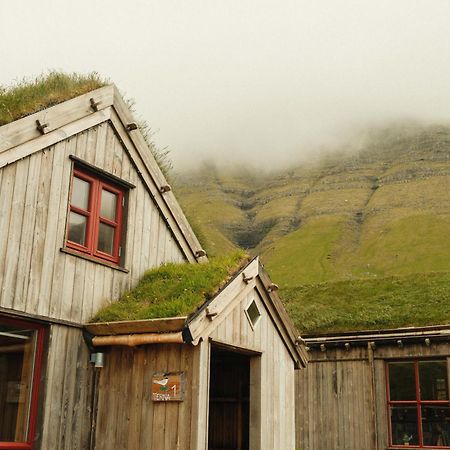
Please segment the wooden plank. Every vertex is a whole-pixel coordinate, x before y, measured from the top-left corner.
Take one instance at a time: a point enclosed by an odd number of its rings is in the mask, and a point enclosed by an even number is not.
[[[131,384],[135,381],[129,375],[129,370],[132,364],[134,350],[126,348],[122,350],[120,356],[120,362],[117,370],[119,375],[117,382],[118,408],[116,412],[117,418],[116,426],[114,431],[115,437],[114,446],[109,448],[116,448],[125,449],[127,444],[128,437],[126,431],[128,428],[130,417],[130,403],[131,405],[130,392]]]
[[[93,112],[91,108],[89,99],[93,98],[100,102],[98,106],[99,110],[104,109],[113,104],[113,92],[114,88],[110,85],[92,91],[88,93],[20,119],[0,127],[0,153],[4,153],[9,149],[13,148],[37,138],[41,137],[41,133],[37,130],[36,123],[37,120],[48,125],[46,129],[48,134],[57,129],[65,125],[78,120],[86,116],[92,116]]]
[[[145,193],[143,188],[138,184],[136,191],[134,215],[133,226],[133,231],[134,231],[132,239],[133,243],[133,250],[130,263],[131,267],[130,276],[131,274],[131,282],[133,286],[137,284],[142,274],[140,263],[141,257],[141,252],[145,251],[142,245],[142,239],[144,215],[144,197]]]
[[[109,119],[110,109],[96,112],[77,121],[70,123],[47,134],[39,136],[34,139],[19,145],[0,154],[0,168],[13,163],[17,161],[58,143],[69,137],[79,133],[82,131],[106,121]]]
[[[27,293],[27,301],[26,308],[27,312],[34,314],[39,314],[39,301],[45,301],[41,296],[41,275],[44,264],[44,252],[45,240],[47,232],[48,208],[48,199],[50,195],[50,185],[49,181],[53,165],[53,157],[54,153],[52,148],[47,151],[41,153],[41,159],[37,202],[35,215],[36,214],[31,261]],[[46,310],[42,306],[40,310]]]
[[[178,419],[180,402],[166,402],[165,420],[164,447],[165,450],[175,450],[177,446],[179,427]],[[168,361],[167,372],[178,372],[182,370],[180,363],[181,354],[184,346],[176,345],[169,345],[166,351],[168,354]]]
[[[145,432],[141,433],[139,437],[139,449],[157,450],[152,446],[153,432],[154,428],[153,424],[154,410],[154,403],[152,400],[150,379],[153,373],[157,371],[156,366],[158,350],[156,346],[147,346],[141,350],[145,352],[145,356],[143,370],[143,375],[144,379],[143,386],[143,398],[141,410],[141,430],[145,430]]]
[[[151,448],[164,450],[165,419],[165,417],[167,402],[153,402],[153,421],[152,444]],[[168,344],[158,345],[155,366],[155,371],[160,372],[167,372],[168,364]]]
[[[58,217],[60,210],[60,205],[61,189],[65,156],[65,148],[66,142],[63,142],[52,148],[53,158],[53,162],[49,176],[46,182],[50,184],[50,190],[46,199],[47,203],[46,206],[47,216],[43,252],[43,264],[41,270],[40,290],[39,295],[40,299],[37,310],[40,315],[49,315],[50,311],[50,302],[52,286],[54,281],[53,276],[53,272],[55,257],[55,249],[62,245],[64,242],[57,242],[57,233]]]
[[[186,318],[187,317],[174,317],[176,318],[153,319],[130,321],[104,322],[105,323],[91,323],[86,325],[87,330],[94,335],[106,335],[127,334],[140,333],[163,332],[179,331],[183,328]]]
[[[2,229],[2,237],[7,243],[6,252],[4,262],[4,276],[0,298],[2,306],[9,307],[13,305],[14,301],[14,296],[17,279],[18,265],[18,257],[20,248],[23,220],[26,189],[27,184],[24,181],[27,177],[29,166],[29,161],[25,161],[16,166],[14,185],[12,197],[11,210],[10,212],[5,211],[5,213],[10,215],[9,222],[9,227]]]
[[[26,307],[26,301],[28,285],[28,279],[31,267],[31,258],[34,241],[33,237],[36,217],[36,207],[41,157],[39,155],[34,155],[30,157],[29,168],[27,179],[27,188],[24,207],[24,213],[21,240],[18,261],[19,265],[15,290],[14,305],[14,309],[24,311]]]
[[[60,248],[64,246],[66,225],[68,212],[70,181],[72,164],[70,163],[69,156],[75,149],[76,139],[69,139],[55,146],[55,152],[59,152],[61,156],[57,158],[61,164],[61,171],[59,191],[59,199],[56,192],[53,201],[57,202],[57,211],[52,219],[56,222],[53,266],[51,294],[49,300],[49,315],[52,317],[61,317],[61,312],[63,308],[63,304],[62,297],[71,304],[71,300],[67,298],[67,293],[63,291],[65,283],[69,293],[73,294],[73,286],[67,286],[66,271],[67,273],[67,278],[73,280],[73,264],[70,258],[60,252]],[[71,311],[66,306],[65,311]],[[65,317],[70,319],[70,314]]]
[[[148,383],[148,377],[143,372],[145,353],[144,347],[134,350],[131,371],[128,372],[131,381],[129,410],[129,422],[126,434],[127,438],[126,449],[140,449],[139,444],[141,428],[141,417],[142,405],[144,402],[144,378],[146,383]],[[142,433],[148,433],[145,428]]]
[[[209,343],[202,341],[194,350],[193,370],[192,383],[192,404],[190,449],[195,450],[205,450],[207,444],[208,420],[209,377],[210,357],[210,348]]]
[[[53,334],[51,347],[49,351],[51,358],[49,358],[48,379],[48,387],[45,404],[44,434],[42,448],[59,448],[61,416],[63,379],[68,352],[66,351],[67,345],[67,329],[56,325],[52,327]]]
[[[171,193],[161,194],[159,190],[161,185],[157,183],[153,177],[147,164],[148,162],[142,159],[142,154],[138,152],[128,134],[125,130],[121,121],[113,112],[111,118],[112,123],[116,131],[120,136],[129,152],[132,159],[146,187],[158,206],[165,221],[167,221],[169,228],[176,238],[187,259],[191,262],[197,262],[195,256],[195,252],[200,249],[200,245],[197,246],[195,242],[189,240],[189,235],[184,234],[184,229],[180,224],[181,217],[174,217],[170,209],[164,199],[164,196]]]
[[[178,434],[176,446],[176,450],[182,450],[189,447],[191,432],[191,422],[192,400],[192,382],[187,382],[185,389],[185,400],[180,403],[178,410]],[[190,344],[182,347],[180,354],[180,369],[185,372],[186,380],[192,380],[194,367],[193,366],[193,358],[194,348]]]

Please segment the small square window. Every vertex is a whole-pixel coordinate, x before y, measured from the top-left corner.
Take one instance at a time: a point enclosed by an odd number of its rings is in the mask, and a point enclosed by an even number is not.
[[[124,216],[124,208],[126,192],[123,187],[101,176],[96,175],[94,171],[87,171],[76,165],[73,170],[67,227],[66,247],[90,256],[116,264],[120,262],[122,243],[121,244]]]
[[[254,299],[250,304],[245,311],[247,317],[253,329],[255,327],[259,320],[261,316],[261,314],[259,310],[255,301]]]

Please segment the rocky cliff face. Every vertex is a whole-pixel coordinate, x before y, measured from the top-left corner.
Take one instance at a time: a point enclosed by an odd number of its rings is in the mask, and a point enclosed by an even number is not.
[[[210,253],[221,253],[235,246],[241,246],[261,254],[274,278],[285,284],[314,282],[359,277],[371,277],[429,271],[450,270],[450,127],[405,125],[365,132],[356,140],[312,164],[295,167],[269,175],[240,170],[226,171],[210,166],[195,173],[185,174],[178,180],[178,195],[190,219],[199,230]]]

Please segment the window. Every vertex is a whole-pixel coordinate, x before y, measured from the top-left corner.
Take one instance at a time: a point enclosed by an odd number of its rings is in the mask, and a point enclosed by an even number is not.
[[[399,361],[387,363],[389,423],[390,435],[390,445],[402,447],[423,447],[450,448],[450,414],[447,373],[447,360],[424,360],[422,361]]]
[[[7,449],[13,448],[22,449],[33,449],[33,442],[35,438],[36,422],[38,407],[38,393],[43,347],[45,328],[39,325],[8,318],[0,317],[0,449]]]
[[[261,317],[261,314],[255,301],[254,299],[250,304],[245,311],[247,317],[252,327],[253,330]]]
[[[125,190],[119,185],[95,174],[95,172],[87,171],[75,166],[72,178],[71,193],[67,231],[67,237],[66,246],[83,254],[119,265],[121,254],[121,241],[123,225],[123,212],[125,200]]]

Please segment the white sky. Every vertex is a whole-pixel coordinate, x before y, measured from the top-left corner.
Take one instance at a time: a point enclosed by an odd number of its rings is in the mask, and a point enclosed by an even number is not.
[[[160,146],[168,146],[176,167],[186,162],[196,162],[201,154],[220,160],[249,158],[257,163],[264,159],[274,164],[311,151],[313,145],[329,141],[355,124],[409,117],[450,122],[450,0],[153,0],[15,0],[5,0],[0,3],[0,84],[9,84],[18,79],[37,75],[50,69],[81,72],[96,71],[112,79],[127,95],[135,98],[138,112],[157,131],[156,140]]]

